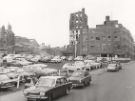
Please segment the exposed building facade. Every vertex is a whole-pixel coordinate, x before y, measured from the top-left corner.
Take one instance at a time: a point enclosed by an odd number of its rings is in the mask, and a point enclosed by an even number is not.
[[[84,37],[82,36],[82,32],[84,29],[88,29],[88,18],[86,14],[85,13],[85,9],[83,8],[82,10],[75,13],[73,13],[70,15],[69,28],[70,33],[69,38],[69,46],[66,48],[68,48],[67,51],[68,49],[68,54],[73,55],[74,55],[75,49],[75,44],[77,44],[77,49],[76,53],[79,54],[80,52],[80,50],[78,50],[82,47],[80,46],[84,43],[78,43],[81,42],[80,39],[80,38]]]
[[[96,25],[96,28],[89,28],[87,23],[88,19],[84,9],[83,8],[81,12],[72,13],[70,19],[70,42],[69,47],[72,47],[72,51],[74,55],[74,43],[77,38],[77,55],[88,55],[105,56],[103,57],[109,56],[111,57],[116,55],[120,57],[133,57],[134,55],[134,41],[129,30],[125,28],[122,24],[118,23],[118,20],[110,20],[110,16],[106,16],[106,18],[103,24],[99,25]],[[76,34],[74,36],[73,32]],[[79,31],[79,33],[78,34],[78,29]],[[82,14],[82,16],[79,15]],[[77,31],[77,32],[75,32],[73,31]],[[74,16],[76,17],[71,17]],[[78,36],[75,36],[76,35]]]

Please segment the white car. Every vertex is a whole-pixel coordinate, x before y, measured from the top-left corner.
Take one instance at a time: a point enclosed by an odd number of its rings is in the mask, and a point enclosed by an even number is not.
[[[61,58],[62,60],[66,60],[66,56],[62,56]]]
[[[51,63],[61,63],[62,61],[62,59],[61,58],[57,58],[53,57],[55,58],[51,59]]]
[[[101,67],[103,65],[99,62],[97,62],[93,60],[86,60],[83,62],[91,64],[91,69],[97,69]]]
[[[35,72],[33,73],[40,71],[41,71],[48,66],[44,64],[34,64],[32,65],[23,66],[24,71],[29,72]]]
[[[86,69],[85,63],[80,61],[78,61],[74,63],[67,63],[63,65],[62,69],[68,70],[69,72],[73,72],[77,70],[82,70]]]
[[[77,56],[74,60],[79,61],[83,61],[85,59],[81,56]]]
[[[69,56],[67,60],[70,61],[74,60],[74,57],[73,56]]]
[[[116,63],[110,63],[112,64],[108,64],[107,69],[107,71],[119,71],[119,68]]]

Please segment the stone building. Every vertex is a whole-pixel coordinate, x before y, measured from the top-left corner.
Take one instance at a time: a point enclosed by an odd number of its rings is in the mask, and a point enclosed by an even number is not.
[[[72,13],[70,18],[70,43],[68,47],[70,47],[70,52],[71,50],[74,55],[74,43],[77,38],[77,55],[92,55],[108,57],[107,56],[113,57],[112,56],[127,57],[133,57],[134,55],[134,41],[129,30],[125,28],[122,24],[118,23],[118,20],[110,20],[110,16],[106,16],[106,18],[103,24],[99,25],[96,25],[96,28],[89,28],[87,22],[87,16],[84,9],[83,8],[81,12]],[[74,16],[76,17],[72,17],[72,16]]]
[[[21,53],[34,54],[38,54],[39,52],[39,45],[35,39],[29,39],[25,37],[15,36],[15,51],[14,49],[15,53]]]
[[[12,26],[10,24],[6,27],[8,28],[6,30],[5,26],[2,26],[0,29],[0,56],[4,54],[13,53],[28,53],[35,54],[39,53],[39,45],[35,39],[29,39],[24,37],[16,36],[15,35],[13,31],[12,30]]]

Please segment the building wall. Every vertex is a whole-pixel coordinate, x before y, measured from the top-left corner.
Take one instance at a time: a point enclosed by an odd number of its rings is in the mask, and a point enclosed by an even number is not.
[[[134,54],[133,42],[134,43],[133,39],[129,31],[124,27],[120,24],[119,24],[117,20],[111,20],[106,18],[106,20],[103,25],[97,25],[96,28],[94,28],[88,29],[88,34],[87,31],[85,31],[80,35],[81,39],[79,43],[80,43],[80,47],[81,46],[79,50],[80,50],[80,55],[86,54],[86,55],[90,54],[100,56],[100,55],[107,56],[113,56],[117,55],[122,57],[126,57],[131,56]],[[83,50],[87,49],[86,50],[86,51]]]
[[[39,53],[39,44],[35,41],[37,40],[31,39],[29,39],[25,37],[16,36],[15,39],[15,51],[14,49],[15,53],[24,53],[37,54]]]

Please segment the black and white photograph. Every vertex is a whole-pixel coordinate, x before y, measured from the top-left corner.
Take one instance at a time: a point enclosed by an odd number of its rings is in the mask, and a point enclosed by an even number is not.
[[[0,0],[0,101],[135,101],[135,31],[135,0]]]

